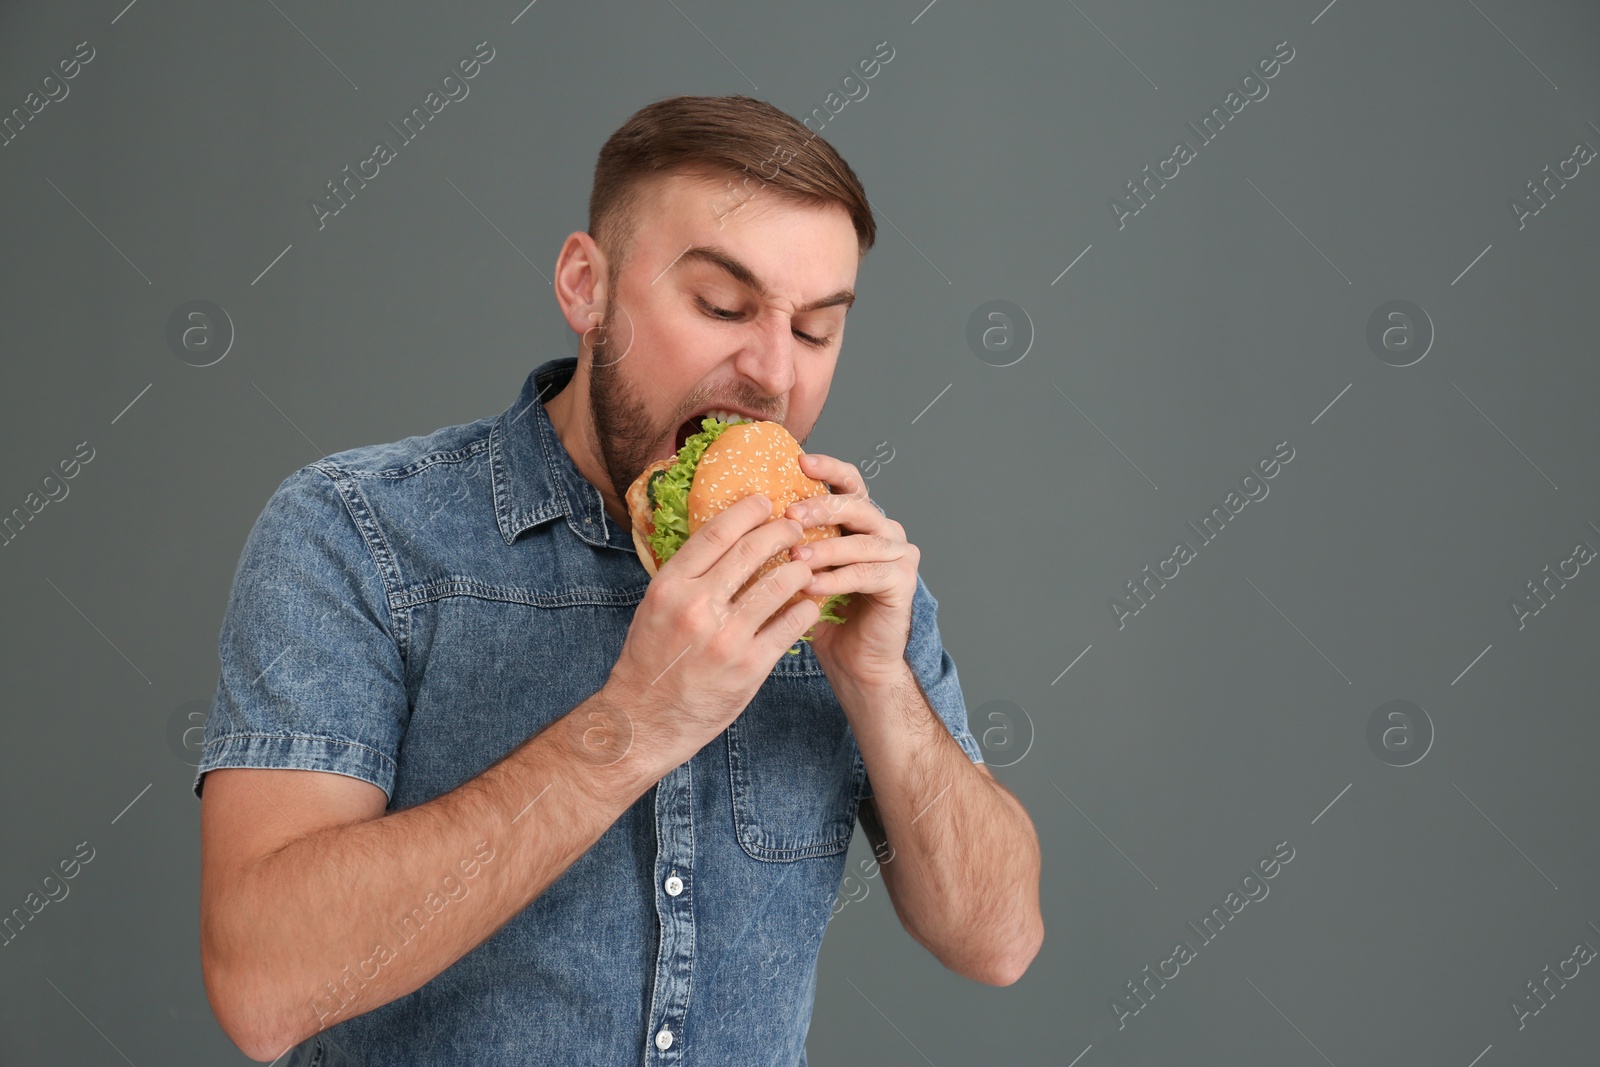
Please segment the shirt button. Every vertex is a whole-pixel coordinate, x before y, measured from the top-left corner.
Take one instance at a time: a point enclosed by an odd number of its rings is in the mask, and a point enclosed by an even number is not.
[[[669,1049],[673,1041],[673,1035],[669,1029],[664,1028],[655,1035],[655,1043],[658,1049],[665,1050]]]
[[[678,876],[674,875],[668,877],[664,884],[665,889],[668,894],[675,897],[681,893],[683,889],[683,882]]]

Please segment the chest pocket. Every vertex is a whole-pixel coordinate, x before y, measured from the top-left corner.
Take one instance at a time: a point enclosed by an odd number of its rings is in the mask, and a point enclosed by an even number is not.
[[[783,656],[755,697],[726,730],[733,824],[741,848],[754,859],[777,862],[835,855],[846,850],[852,837],[865,769],[847,719],[808,643],[802,642],[799,656]]]

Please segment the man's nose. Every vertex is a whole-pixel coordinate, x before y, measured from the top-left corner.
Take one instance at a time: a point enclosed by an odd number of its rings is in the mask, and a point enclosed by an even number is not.
[[[762,317],[753,330],[749,333],[736,361],[736,369],[766,393],[773,396],[782,396],[791,389],[795,381],[795,362],[799,340],[794,337],[788,317],[780,313],[772,313]]]

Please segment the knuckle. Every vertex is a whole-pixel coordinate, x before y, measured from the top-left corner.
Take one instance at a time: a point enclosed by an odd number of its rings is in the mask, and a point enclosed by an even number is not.
[[[718,663],[725,662],[738,651],[731,627],[725,627],[707,636],[703,645],[702,654],[711,662]]]
[[[702,527],[698,532],[712,548],[725,552],[729,546],[733,536],[731,532],[727,530],[725,524],[710,523]]]
[[[786,555],[786,548],[797,541],[800,535],[796,530],[797,525],[791,518],[770,522],[758,537],[753,538],[747,547],[748,555],[758,557],[755,562],[759,565],[778,555]]]
[[[678,609],[683,604],[684,585],[680,579],[676,568],[668,569],[672,561],[669,560],[651,580],[646,589],[645,600],[666,606],[669,611]]]
[[[769,555],[761,544],[755,543],[757,539],[746,538],[741,541],[736,550],[736,558],[739,563],[740,572],[747,575],[753,572]]]
[[[795,564],[799,565],[800,570],[808,570],[803,563],[796,561],[788,561],[773,568],[761,578],[759,585],[761,592],[769,597],[785,595],[796,587],[798,575]]]

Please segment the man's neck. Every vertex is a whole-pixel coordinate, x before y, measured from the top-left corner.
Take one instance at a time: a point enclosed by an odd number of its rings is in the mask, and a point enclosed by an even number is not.
[[[592,420],[587,403],[586,383],[581,364],[564,388],[543,403],[555,432],[581,474],[601,494],[607,515],[625,530],[632,526],[624,501],[614,498],[607,490],[608,481],[603,465],[598,458],[596,445],[591,436]]]

